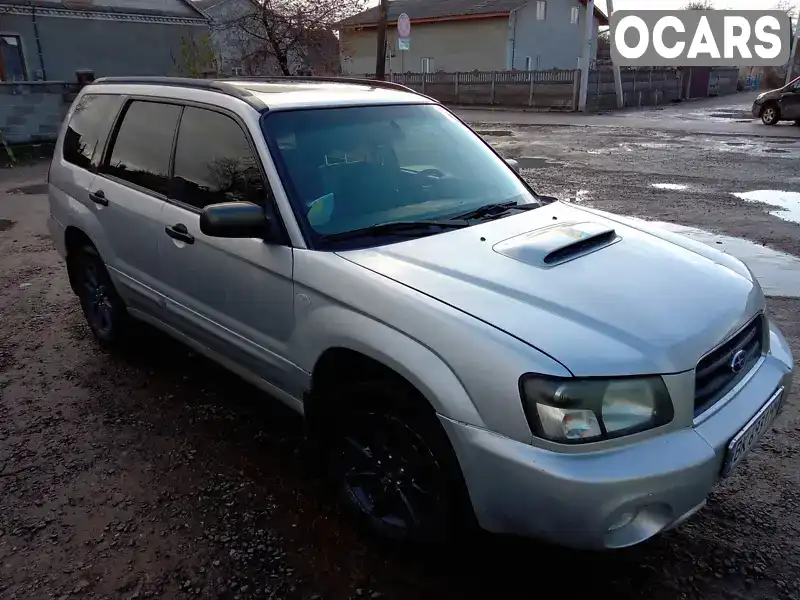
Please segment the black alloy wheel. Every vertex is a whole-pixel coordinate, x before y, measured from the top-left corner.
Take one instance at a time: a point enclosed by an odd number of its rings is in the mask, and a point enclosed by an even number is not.
[[[76,250],[68,262],[73,286],[78,297],[88,325],[99,342],[105,346],[110,346],[121,340],[127,332],[129,318],[123,302],[117,293],[102,260],[94,247],[87,245]]]
[[[452,451],[440,424],[428,412],[415,407],[399,410],[395,404],[386,405],[387,396],[399,394],[380,384],[365,383],[353,392],[361,399],[369,396],[373,402],[356,404],[375,408],[354,408],[338,419],[335,436],[329,449],[333,476],[343,502],[372,533],[385,540],[406,543],[437,543],[446,541],[455,529],[460,507],[456,508],[455,500],[459,497],[459,487],[453,476],[453,468],[449,461]]]

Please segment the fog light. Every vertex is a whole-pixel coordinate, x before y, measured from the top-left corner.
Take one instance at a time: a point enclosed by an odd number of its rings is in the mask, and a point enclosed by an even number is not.
[[[619,530],[633,522],[637,515],[637,512],[633,511],[627,511],[620,514],[614,522],[608,527],[607,531],[611,532]]]

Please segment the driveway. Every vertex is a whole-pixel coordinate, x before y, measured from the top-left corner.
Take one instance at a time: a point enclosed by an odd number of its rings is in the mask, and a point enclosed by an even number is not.
[[[642,546],[619,552],[596,554],[554,549],[523,540],[480,537],[471,544],[430,555],[385,548],[360,535],[340,513],[304,446],[300,420],[273,400],[180,345],[152,332],[143,344],[115,357],[100,351],[92,340],[45,228],[47,205],[44,193],[45,164],[4,171],[0,177],[0,597],[11,599],[66,598],[248,598],[527,599],[556,589],[645,600],[800,598],[799,402],[793,392],[785,412],[755,451],[710,497],[709,505],[684,526]],[[744,256],[764,282],[771,282],[769,311],[783,329],[795,353],[800,353],[799,289],[786,283],[797,276],[798,224],[791,220],[792,192],[800,192],[800,141],[612,125],[582,127],[484,122],[475,125],[501,153],[521,160],[525,176],[540,192],[662,223]]]

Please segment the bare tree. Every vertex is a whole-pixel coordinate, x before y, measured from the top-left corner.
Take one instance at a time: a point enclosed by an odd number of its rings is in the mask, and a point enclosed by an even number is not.
[[[798,10],[797,3],[792,0],[778,0],[773,7],[774,10],[779,10],[784,12],[793,20],[797,18]]]
[[[714,10],[712,0],[692,0],[686,4],[684,8],[688,10]]]
[[[307,71],[310,67],[309,62],[312,58],[317,61],[331,60],[330,54],[335,54],[338,60],[338,41],[332,32],[334,24],[362,10],[367,0],[253,0],[253,10],[226,25],[236,28],[252,40],[249,56],[243,57],[245,62],[273,63],[283,75],[292,75]]]

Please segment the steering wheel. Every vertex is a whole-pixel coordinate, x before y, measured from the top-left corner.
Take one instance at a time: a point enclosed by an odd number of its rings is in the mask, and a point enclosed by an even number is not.
[[[438,179],[445,177],[444,173],[438,169],[434,168],[428,168],[423,170],[416,173],[417,177],[433,177]]]

